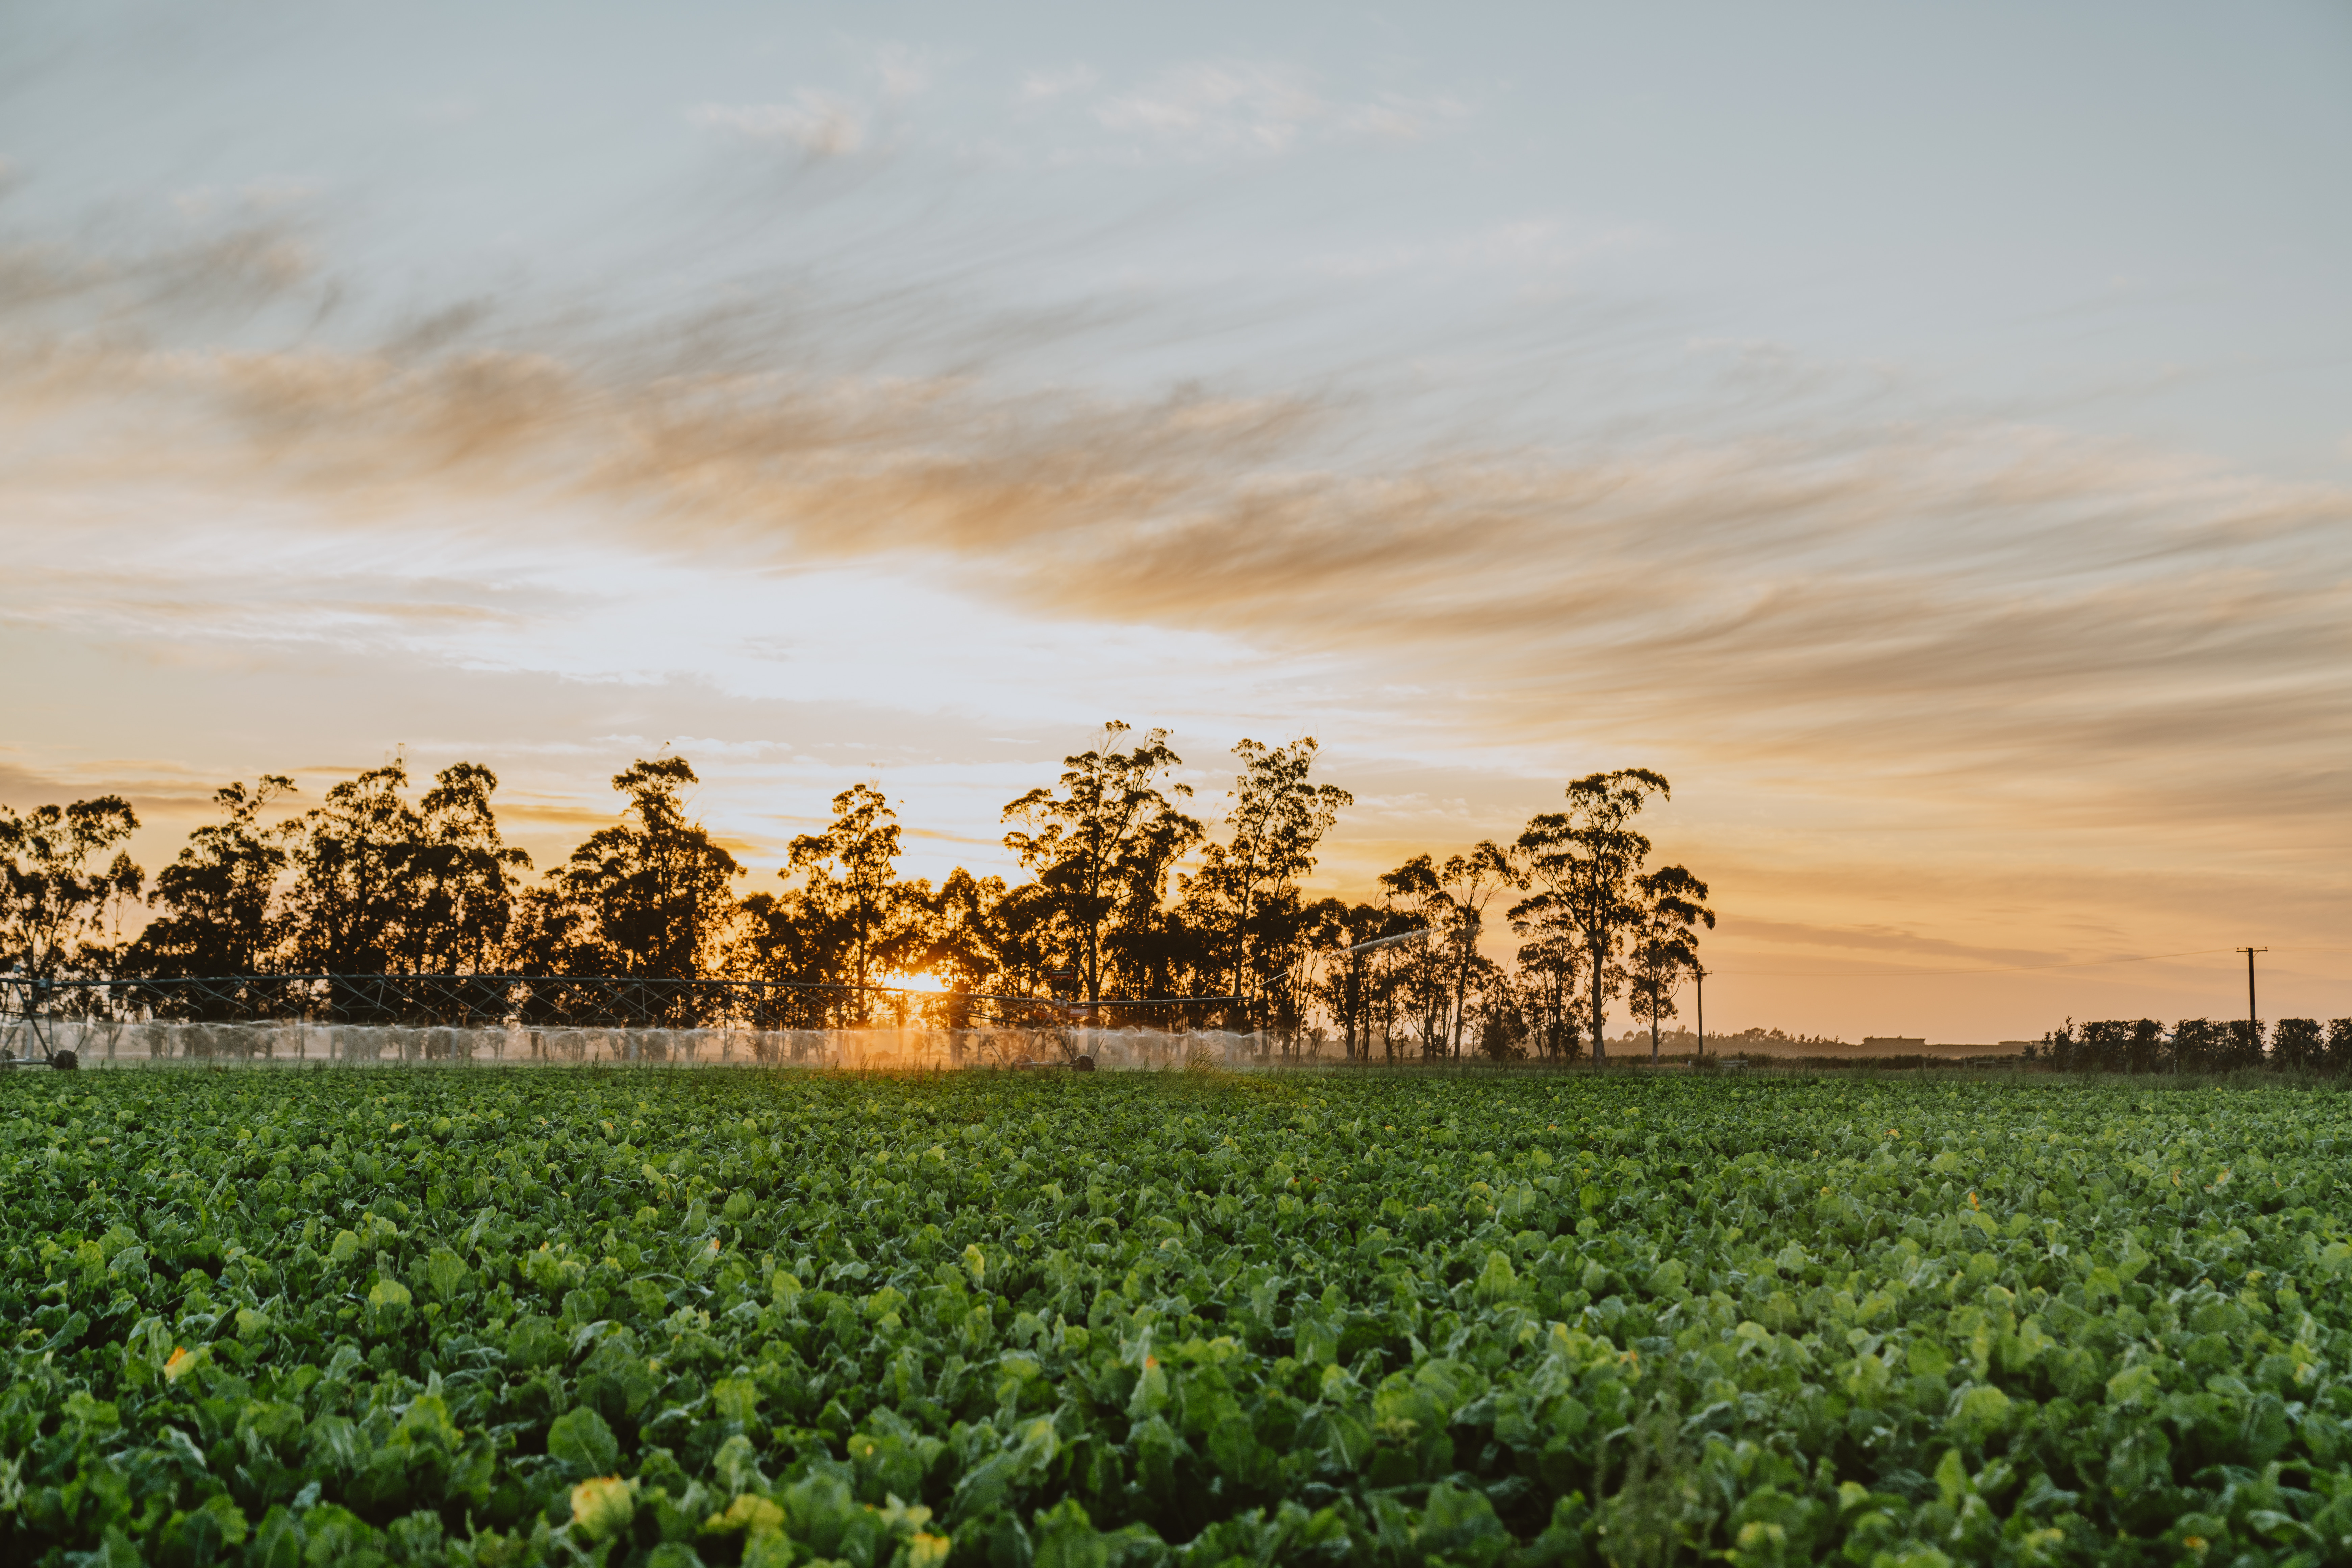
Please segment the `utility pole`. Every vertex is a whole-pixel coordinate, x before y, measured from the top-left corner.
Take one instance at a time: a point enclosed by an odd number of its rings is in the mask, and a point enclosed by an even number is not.
[[[1703,1061],[1706,1056],[1706,1035],[1704,1027],[1704,980],[1706,973],[1703,965],[1694,963],[1693,968],[1696,988],[1696,1001],[1697,1040],[1697,1059]]]
[[[2248,959],[2248,994],[2249,1047],[2258,1058],[2262,1053],[2261,1037],[2256,1003],[2255,973],[2255,953],[2268,951],[2267,947],[2258,948],[2249,946],[2236,950],[2244,952]]]

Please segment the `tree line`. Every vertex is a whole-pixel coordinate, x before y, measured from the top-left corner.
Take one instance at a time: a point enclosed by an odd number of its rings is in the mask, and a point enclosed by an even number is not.
[[[2259,1019],[2181,1018],[2168,1030],[2158,1019],[2107,1020],[2076,1024],[2072,1019],[2025,1047],[2024,1056],[2062,1071],[2134,1073],[2215,1073],[2253,1068],[2338,1075],[2352,1074],[2352,1017],[2329,1021],[2287,1017],[2267,1026]]]
[[[1348,1058],[1605,1055],[1607,1011],[1621,1000],[1656,1042],[1714,921],[1706,884],[1681,865],[1656,866],[1637,820],[1670,786],[1646,768],[1594,773],[1566,785],[1564,809],[1537,815],[1515,840],[1408,858],[1360,901],[1309,897],[1302,885],[1351,795],[1315,777],[1316,740],[1236,745],[1237,772],[1214,831],[1192,813],[1168,732],[1112,722],[1058,776],[1005,805],[1006,843],[1024,875],[1019,880],[956,869],[938,883],[898,875],[902,829],[885,795],[861,782],[835,796],[824,829],[793,838],[776,886],[742,892],[746,868],[693,816],[688,793],[699,780],[683,756],[640,759],[613,779],[617,817],[542,873],[500,835],[491,769],[461,761],[417,790],[399,760],[333,784],[315,807],[285,814],[298,786],[284,774],[222,787],[217,812],[151,880],[121,847],[139,825],[130,803],[113,795],[0,816],[0,974],[44,980],[295,974],[494,974],[748,980],[822,988],[825,1022],[850,1026],[888,1016],[891,987],[919,975],[948,995],[1194,1000],[1193,1016],[1265,1033],[1286,1053],[1334,1046]],[[1517,942],[1507,962],[1489,954],[1485,938],[1506,930]]]

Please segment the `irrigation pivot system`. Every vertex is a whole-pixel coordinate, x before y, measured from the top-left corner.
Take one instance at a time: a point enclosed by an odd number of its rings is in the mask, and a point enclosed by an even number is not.
[[[458,1035],[516,1040],[518,1058],[698,1059],[697,1047],[719,1040],[715,1059],[732,1060],[739,1042],[752,1059],[834,1060],[840,1055],[811,1047],[808,1036],[919,1033],[950,1039],[949,1056],[1027,1064],[1039,1047],[1082,1071],[1094,1068],[1093,1039],[1136,1031],[1233,1034],[1241,997],[1201,996],[1096,1001],[858,984],[782,984],[751,980],[433,973],[429,974],[268,974],[124,979],[0,976],[0,1067],[74,1068],[100,1038],[110,1057],[130,1034],[133,1055],[278,1055],[278,1040],[324,1039],[329,1055],[380,1059],[392,1041],[394,1056],[464,1056]]]

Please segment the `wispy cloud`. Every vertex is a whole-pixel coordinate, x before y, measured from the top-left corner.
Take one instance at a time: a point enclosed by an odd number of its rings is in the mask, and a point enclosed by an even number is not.
[[[1102,129],[1155,151],[1182,157],[1270,156],[1291,151],[1311,139],[1415,141],[1445,121],[1465,117],[1469,106],[1450,96],[1388,93],[1355,102],[1330,98],[1310,74],[1281,64],[1241,59],[1185,62],[1093,102],[1092,114]],[[1049,97],[1079,89],[1076,82],[1060,86]]]
[[[1101,79],[1098,71],[1087,64],[1078,62],[1066,66],[1033,71],[1024,77],[1015,95],[1016,102],[1027,105],[1047,103],[1094,89]]]
[[[1094,112],[1103,127],[1199,152],[1248,151],[1272,153],[1288,149],[1307,126],[1328,115],[1329,107],[1301,74],[1280,67],[1241,61],[1196,63],[1170,69],[1155,79],[1099,103]]]
[[[732,105],[706,103],[689,110],[689,120],[750,142],[787,144],[813,157],[839,157],[856,153],[867,144],[869,116],[865,107],[846,98],[823,90],[803,89],[791,101]]]
[[[1306,264],[1308,270],[1339,279],[1371,279],[1436,268],[1557,273],[1609,254],[1629,250],[1654,240],[1654,236],[1637,226],[1621,225],[1596,227],[1557,217],[1539,217],[1488,226],[1461,233],[1391,242],[1310,257]]]
[[[890,101],[904,101],[922,95],[932,87],[938,71],[929,58],[921,51],[898,43],[887,43],[875,49],[873,58],[874,70],[884,97]]]

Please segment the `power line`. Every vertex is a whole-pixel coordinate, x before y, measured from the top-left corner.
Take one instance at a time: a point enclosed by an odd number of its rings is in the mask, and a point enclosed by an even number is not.
[[[2038,972],[2158,961],[2180,957],[2243,952],[2243,948],[2186,950],[2175,952],[2023,965],[1961,969],[1885,970],[1863,972],[1751,972],[1709,969],[1709,976],[1809,979],[1864,979],[1886,977],[1925,977]],[[2352,953],[2352,947],[2314,945],[2277,948],[2277,952]]]
[[[2236,949],[2200,949],[2165,953],[2048,963],[1964,969],[1896,970],[1844,973],[1828,972],[1747,972],[1709,969],[1710,976],[1759,978],[1832,979],[1864,979],[1888,977],[1924,977],[2037,972],[2147,962],[2240,951]]]

